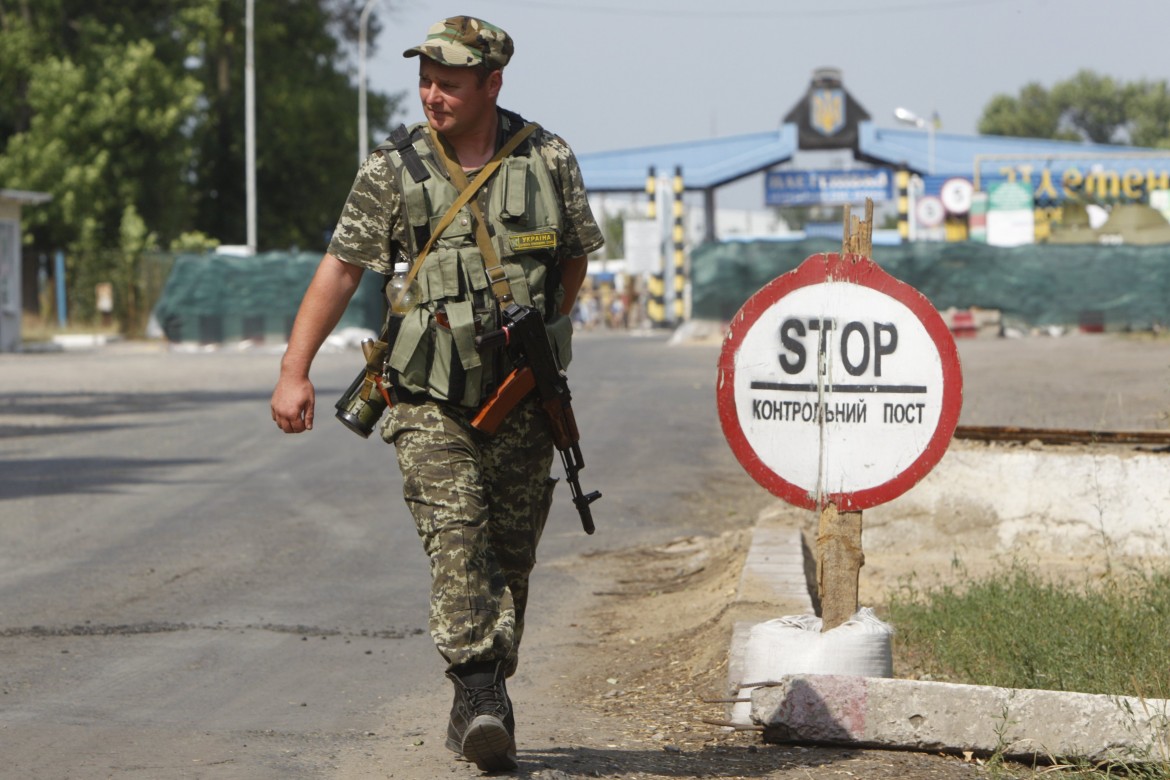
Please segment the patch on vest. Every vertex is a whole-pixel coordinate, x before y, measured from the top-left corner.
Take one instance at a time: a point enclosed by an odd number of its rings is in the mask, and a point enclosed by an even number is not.
[[[519,253],[539,249],[555,248],[557,244],[556,231],[547,230],[508,235],[508,239],[512,250]]]

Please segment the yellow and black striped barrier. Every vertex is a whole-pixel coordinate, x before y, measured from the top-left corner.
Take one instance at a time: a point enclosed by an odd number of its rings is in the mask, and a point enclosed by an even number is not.
[[[685,320],[685,299],[687,283],[687,274],[685,253],[684,206],[683,198],[684,186],[681,167],[676,167],[673,180],[673,219],[672,236],[674,276],[674,292],[673,301],[674,321],[677,325]]]
[[[665,289],[665,273],[660,270],[649,275],[647,282],[647,291],[646,314],[652,326],[660,326],[665,324],[666,320]],[[650,220],[657,220],[657,184],[656,171],[654,167],[649,167],[646,183],[647,203],[647,215]]]
[[[897,227],[900,238],[903,243],[908,242],[910,238],[909,189],[911,178],[909,169],[901,168],[895,172],[895,179],[897,206]]]

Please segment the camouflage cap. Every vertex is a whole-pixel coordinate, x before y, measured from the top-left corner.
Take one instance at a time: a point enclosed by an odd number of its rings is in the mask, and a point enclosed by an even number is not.
[[[425,42],[404,52],[403,57],[423,55],[441,64],[457,67],[472,67],[482,65],[490,69],[500,69],[507,65],[514,51],[513,41],[505,31],[480,19],[467,16],[457,16],[446,19],[431,26]]]

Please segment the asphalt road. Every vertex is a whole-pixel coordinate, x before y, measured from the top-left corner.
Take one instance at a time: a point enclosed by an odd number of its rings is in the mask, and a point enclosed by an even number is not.
[[[266,408],[279,357],[272,353],[183,353],[125,344],[92,353],[0,355],[0,741],[4,746],[0,776],[17,778],[180,777],[294,778],[327,776],[332,755],[378,737],[397,702],[412,701],[442,683],[442,663],[426,633],[427,563],[404,505],[393,450],[375,438],[363,441],[332,419],[332,404],[360,367],[357,352],[321,355],[313,372],[320,402],[315,430],[294,437],[278,432]],[[678,506],[705,481],[737,468],[718,434],[713,402],[714,348],[667,347],[665,337],[589,336],[580,337],[571,374],[586,466],[581,475],[585,490],[601,489],[605,496],[593,506],[598,533],[586,538],[563,485],[541,547],[544,560],[693,533]],[[540,577],[533,608],[585,597],[561,578]]]
[[[332,420],[332,403],[358,370],[357,352],[321,355],[314,373],[321,402],[316,430],[295,437],[280,434],[266,408],[279,356],[262,352],[178,353],[139,344],[82,353],[0,355],[0,778],[332,778],[339,757],[367,750],[412,702],[435,700],[443,666],[426,634],[427,564],[402,501],[392,450],[377,440],[363,441]],[[686,508],[696,492],[740,472],[719,431],[713,396],[718,344],[667,346],[665,338],[589,333],[578,338],[571,376],[586,462],[582,486],[605,493],[594,507],[598,533],[585,537],[563,486],[554,508],[534,583],[533,610],[574,608],[589,598],[551,562],[595,550],[658,542],[703,530]],[[1169,419],[1170,340],[1080,337],[961,342],[965,381],[964,423],[1165,429]]]

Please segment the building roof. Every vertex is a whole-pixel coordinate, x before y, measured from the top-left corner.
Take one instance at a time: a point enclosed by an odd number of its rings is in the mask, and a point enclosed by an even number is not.
[[[1163,150],[1081,142],[985,135],[960,135],[935,132],[933,140],[934,149],[933,174],[942,177],[998,176],[1001,168],[1008,164],[1015,168],[1028,164],[1037,172],[1047,167],[1058,173],[1069,167],[1091,169],[1098,165],[1111,168],[1151,168],[1158,171],[1170,170],[1170,149]],[[876,127],[872,122],[862,122],[859,142],[859,157],[873,163],[906,167],[923,175],[931,175],[930,133],[922,129]]]
[[[1000,179],[1002,168],[1030,166],[1035,173],[1048,167],[1057,177],[1069,166],[1089,171],[1098,166],[1111,169],[1170,171],[1170,151],[1137,147],[1000,136],[933,133],[917,128],[883,128],[870,121],[858,122],[858,145],[854,156],[873,165],[899,167],[903,165],[927,178],[927,191],[935,190],[939,181],[952,177]],[[766,132],[578,155],[586,187],[593,192],[644,191],[649,168],[654,167],[658,175],[670,175],[680,166],[686,190],[699,190],[717,187],[769,169],[791,159],[798,150],[797,126],[787,122],[775,132]],[[930,175],[932,144],[934,175]]]
[[[791,158],[797,149],[796,125],[785,124],[777,131],[700,140],[688,142],[577,155],[587,189],[593,192],[635,192],[644,190],[649,170],[652,166],[658,175],[671,175],[680,167],[686,189],[707,189],[720,186],[768,169]]]

